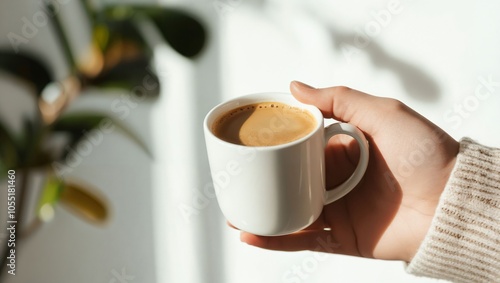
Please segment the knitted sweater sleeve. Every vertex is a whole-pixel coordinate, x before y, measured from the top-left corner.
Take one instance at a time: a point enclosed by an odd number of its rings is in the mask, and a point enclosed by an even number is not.
[[[415,256],[405,269],[411,274],[449,280],[455,282],[500,282],[500,149],[490,148],[479,144],[468,138],[460,140],[460,149],[455,166],[442,195],[429,230]]]

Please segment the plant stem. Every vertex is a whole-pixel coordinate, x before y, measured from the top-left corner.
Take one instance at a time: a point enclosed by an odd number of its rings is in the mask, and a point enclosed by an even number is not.
[[[55,33],[59,40],[63,50],[62,50],[66,59],[66,60],[70,67],[71,71],[71,73],[75,73],[77,72],[77,68],[74,55],[72,51],[71,50],[70,45],[62,26],[59,18],[58,14],[54,12],[54,16],[50,17],[53,26],[55,31]],[[49,2],[49,3],[46,4],[48,9],[52,11],[54,11],[54,9],[53,4]]]
[[[29,139],[26,145],[27,154],[20,160],[19,169],[15,172],[21,172],[21,176],[18,183],[16,181],[15,202],[15,216],[14,220],[16,229],[14,235],[16,241],[15,244],[16,253],[16,270],[19,257],[18,251],[20,246],[20,243],[23,233],[22,229],[25,218],[25,205],[29,196],[28,184],[31,176],[32,164],[33,162],[41,151],[41,146],[48,132],[48,128],[40,122],[37,124],[38,128],[36,131],[30,128],[25,129],[28,131],[33,131],[34,136],[29,136]],[[5,249],[0,258],[0,279],[4,276],[6,276],[7,258],[10,254],[10,250],[7,245],[10,234],[5,243],[6,244]],[[4,280],[0,280],[1,283]]]

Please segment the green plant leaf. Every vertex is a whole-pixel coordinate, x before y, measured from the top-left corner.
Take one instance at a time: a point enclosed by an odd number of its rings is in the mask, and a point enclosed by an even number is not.
[[[154,9],[148,8],[143,12],[149,15],[165,39],[172,47],[175,50],[185,57],[192,58],[200,54],[207,40],[207,32],[201,23],[192,16],[187,13],[180,10],[168,9]]]
[[[157,97],[159,94],[159,80],[156,74],[151,70],[150,65],[152,55],[152,51],[145,42],[142,36],[131,19],[126,18],[114,20],[101,17],[99,22],[94,23],[93,35],[94,45],[101,49],[104,66],[100,73],[95,76],[88,77],[84,80],[85,85],[104,88],[118,88],[123,89],[137,95],[144,95],[148,97]]]
[[[69,135],[69,144],[64,150],[62,157],[64,160],[70,152],[85,135],[90,133],[93,129],[98,127],[99,123],[100,123],[106,118],[104,115],[91,113],[83,113],[81,114],[76,114],[66,115],[61,117],[52,124],[52,130],[54,133],[61,132],[65,133]]]
[[[104,71],[96,77],[88,79],[88,83],[91,85],[106,88],[121,88],[126,90],[137,96],[156,97],[160,94],[160,82],[158,77],[149,69],[149,57],[143,55],[136,58],[127,60],[122,60],[112,68]]]
[[[193,16],[186,12],[179,9],[161,7],[141,6],[112,6],[106,7],[104,12],[107,17],[113,19],[135,18],[146,17],[150,18],[157,27],[159,31],[164,38],[172,47],[175,50],[185,57],[192,58],[198,55],[202,50],[206,43],[207,37],[207,32],[201,22]]]
[[[105,139],[105,134],[111,131],[116,127],[117,128],[140,147],[143,151],[151,157],[152,156],[148,148],[141,139],[119,121],[107,115],[93,112],[82,112],[78,113],[72,113],[61,116],[52,126],[54,132],[63,132],[70,135],[70,145],[65,150],[63,157],[64,159],[76,145],[79,142],[93,130],[98,130],[103,134]]]
[[[37,156],[42,137],[41,135],[42,127],[41,121],[37,120],[33,120],[28,117],[23,117],[23,132],[19,144],[18,149],[19,163],[20,167],[26,167],[33,166],[34,163],[36,163],[38,157]]]
[[[114,20],[112,19],[104,18],[100,21],[95,23],[93,33],[94,31],[94,39],[98,40],[98,45],[102,47],[102,51],[105,52],[116,44],[124,42],[134,43],[137,48],[143,52],[151,53],[151,51],[145,42],[144,38],[138,30],[135,24],[129,19]],[[101,36],[105,34],[106,36]]]
[[[54,206],[58,201],[59,199],[64,186],[64,183],[54,176],[49,176],[46,181],[42,190],[41,193],[38,203],[38,214],[40,214],[40,209],[41,209],[46,205]]]
[[[11,51],[0,50],[0,69],[14,76],[24,80],[34,85],[37,97],[41,94],[46,85],[52,81],[52,74],[49,72],[47,67],[37,58],[32,55],[24,53],[25,54],[10,52]]]
[[[77,216],[88,222],[95,224],[100,224],[107,220],[109,214],[107,206],[103,200],[91,193],[91,189],[85,187],[80,184],[66,183],[52,175],[49,175],[42,190],[40,198],[38,202],[37,214],[40,219],[46,221],[53,217],[47,214],[53,214],[53,208],[57,203],[61,203]]]

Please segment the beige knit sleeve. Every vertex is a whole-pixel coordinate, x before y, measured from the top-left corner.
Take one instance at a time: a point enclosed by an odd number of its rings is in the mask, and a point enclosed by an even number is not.
[[[458,282],[500,282],[500,150],[483,146],[467,138],[460,140],[460,150],[455,167],[442,195],[429,231],[416,254],[407,267],[407,272],[419,276],[433,277]]]

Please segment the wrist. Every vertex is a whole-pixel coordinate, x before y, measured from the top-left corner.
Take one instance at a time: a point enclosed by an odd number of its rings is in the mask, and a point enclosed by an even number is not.
[[[411,230],[410,228],[411,235],[408,236],[411,240],[405,253],[402,258],[402,261],[409,262],[413,259],[422,243],[432,227],[432,223],[439,210],[439,206],[443,193],[447,187],[457,162],[458,148],[458,142],[456,142],[457,146],[457,153],[447,161],[441,170],[439,170],[439,177],[436,178],[433,188],[428,194],[425,200],[417,200],[418,204],[414,204],[415,210],[418,215],[419,216],[414,218],[419,220],[410,224]]]
[[[461,142],[460,153],[450,179],[447,183],[429,230],[419,249],[408,266],[407,271],[416,275],[440,278],[454,281],[469,282],[483,277],[482,281],[491,282],[499,278],[500,274],[497,268],[497,261],[500,256],[497,239],[490,235],[497,235],[500,221],[497,217],[500,213],[500,177],[498,173],[500,168],[500,150],[486,147],[478,144],[469,139],[463,139]]]

